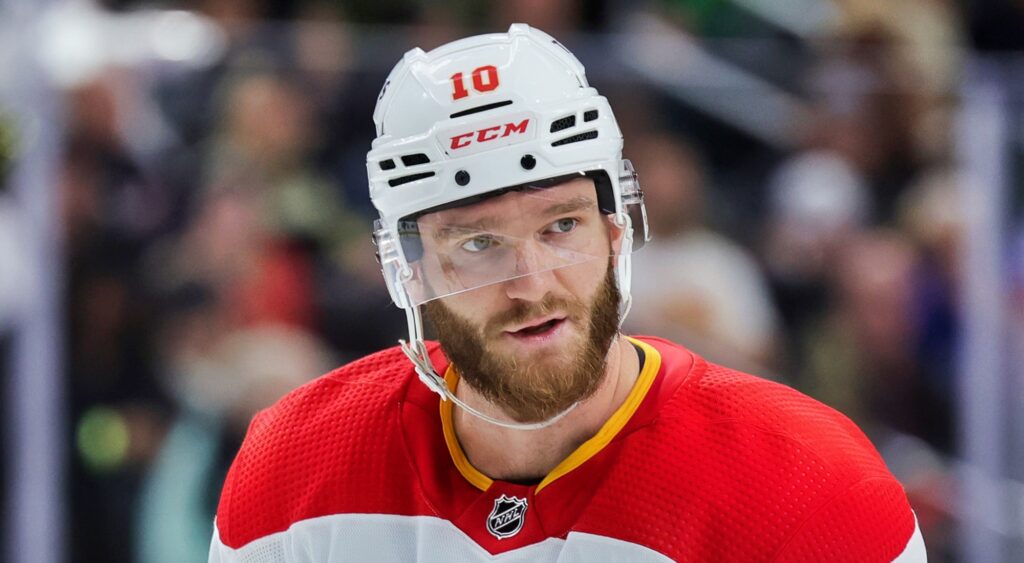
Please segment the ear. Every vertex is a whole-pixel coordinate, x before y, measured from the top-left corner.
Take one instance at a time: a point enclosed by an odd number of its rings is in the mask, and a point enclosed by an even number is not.
[[[422,259],[411,265],[422,286],[424,294],[433,297],[449,294],[463,289],[454,265],[446,255],[439,255],[427,252]]]
[[[625,226],[619,226],[614,219],[614,215],[607,215],[607,223],[609,231],[610,248],[612,256],[618,256],[621,252],[623,237],[625,230]]]

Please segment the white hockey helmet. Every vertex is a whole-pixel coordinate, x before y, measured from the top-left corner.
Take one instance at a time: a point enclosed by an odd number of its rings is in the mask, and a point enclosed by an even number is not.
[[[622,298],[620,321],[629,309],[629,253],[647,240],[648,232],[642,196],[632,164],[621,158],[622,136],[607,100],[588,84],[582,64],[564,46],[547,34],[523,24],[513,24],[507,33],[475,36],[449,43],[427,53],[418,48],[408,51],[387,78],[381,90],[373,116],[378,134],[366,159],[371,200],[381,216],[375,223],[374,239],[385,280],[394,303],[406,310],[411,340],[403,346],[427,384],[444,397],[454,399],[430,365],[423,342],[419,306],[426,301],[534,272],[517,269],[477,268],[489,275],[426,279],[416,262],[424,259],[420,242],[427,227],[420,219],[425,214],[480,201],[489,196],[533,187],[538,195],[549,186],[582,174],[594,179],[599,207],[624,233],[615,260],[616,281]],[[553,249],[544,269],[565,266],[596,258],[561,248]],[[520,429],[527,425],[506,424]]]

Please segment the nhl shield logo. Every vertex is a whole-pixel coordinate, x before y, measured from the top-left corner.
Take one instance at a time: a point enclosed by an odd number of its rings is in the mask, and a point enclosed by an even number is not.
[[[500,540],[516,535],[522,529],[525,519],[525,515],[528,505],[527,500],[514,497],[509,497],[503,494],[494,501],[494,507],[487,520],[487,528],[490,533]]]

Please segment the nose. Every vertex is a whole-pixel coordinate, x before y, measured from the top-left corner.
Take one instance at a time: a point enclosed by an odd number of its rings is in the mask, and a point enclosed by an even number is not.
[[[555,282],[553,269],[544,257],[544,251],[541,244],[530,242],[519,247],[516,251],[516,260],[515,277],[505,282],[505,293],[511,299],[517,299],[529,301],[536,301],[541,299],[550,292]]]
[[[507,281],[503,284],[507,297],[511,299],[536,302],[542,300],[546,295],[550,293],[554,284],[554,273],[551,269],[547,271],[527,274]]]

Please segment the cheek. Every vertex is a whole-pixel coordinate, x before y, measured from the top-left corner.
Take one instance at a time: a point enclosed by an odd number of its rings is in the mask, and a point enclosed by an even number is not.
[[[589,260],[583,263],[556,270],[556,274],[563,288],[574,298],[585,306],[590,306],[601,287],[612,259],[597,259]]]
[[[483,325],[496,311],[496,306],[499,302],[500,296],[493,286],[487,286],[443,298],[442,301],[449,310],[478,327]]]

